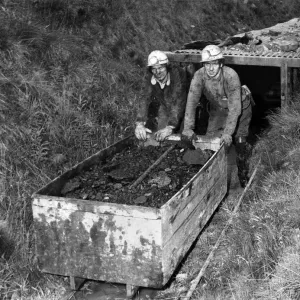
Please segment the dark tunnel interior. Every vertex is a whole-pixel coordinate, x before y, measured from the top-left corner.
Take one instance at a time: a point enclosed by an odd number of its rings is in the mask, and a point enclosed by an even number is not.
[[[280,71],[280,67],[250,66],[232,65],[228,65],[238,72],[242,85],[247,85],[250,90],[252,94],[255,105],[253,108],[252,127],[257,127],[256,131],[260,131],[268,126],[268,123],[265,117],[277,108],[280,108],[281,104],[281,94]]]

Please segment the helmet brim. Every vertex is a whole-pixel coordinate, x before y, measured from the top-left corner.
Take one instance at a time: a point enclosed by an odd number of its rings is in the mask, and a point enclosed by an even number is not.
[[[221,55],[217,57],[212,58],[214,59],[209,59],[201,60],[200,63],[210,62],[215,61],[219,61],[224,59],[223,54],[221,57]]]

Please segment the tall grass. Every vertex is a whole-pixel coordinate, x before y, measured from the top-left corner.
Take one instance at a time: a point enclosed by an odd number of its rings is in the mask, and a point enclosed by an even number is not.
[[[1,169],[0,228],[0,270],[0,298],[10,299],[13,294],[25,298],[35,294],[42,299],[50,299],[49,283],[50,277],[43,278],[37,269],[34,253],[34,237],[32,225],[31,194],[52,179],[86,157],[131,133],[138,103],[140,99],[146,58],[149,52],[156,49],[171,50],[180,48],[184,43],[194,39],[209,39],[222,38],[239,30],[229,22],[241,24],[242,14],[245,25],[261,27],[270,24],[271,18],[260,20],[249,5],[232,5],[230,0],[214,1],[186,1],[178,0],[166,1],[126,0],[118,1],[106,0],[100,1],[72,0],[12,0],[1,2],[0,17],[0,139]],[[297,9],[297,1],[290,0],[290,10],[286,16],[287,20]],[[295,154],[286,153],[290,158]],[[261,1],[256,4],[259,9]]]
[[[252,160],[253,165],[261,159],[259,174],[243,202],[240,210],[226,236],[214,260],[207,270],[203,283],[198,290],[198,294],[209,298],[212,294],[223,299],[237,299],[241,300],[260,299],[299,299],[300,274],[298,270],[300,258],[299,245],[299,218],[300,210],[299,199],[300,195],[299,156],[300,137],[299,132],[300,110],[298,95],[295,103],[269,116],[271,127],[263,133],[254,149]],[[199,250],[197,265],[203,263],[219,233],[231,214],[232,208],[236,199],[228,197],[217,215],[199,242]],[[195,258],[191,258],[186,267],[191,272],[195,266]],[[207,243],[207,236],[212,241]]]

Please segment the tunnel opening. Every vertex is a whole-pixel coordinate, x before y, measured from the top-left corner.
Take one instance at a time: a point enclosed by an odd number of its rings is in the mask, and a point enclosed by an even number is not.
[[[238,74],[240,78],[242,85],[246,85],[250,90],[255,104],[252,108],[252,119],[250,127],[251,134],[258,134],[269,127],[268,119],[266,117],[281,107],[281,85],[280,68],[276,67],[264,66],[255,66],[233,65],[227,65],[235,70]]]

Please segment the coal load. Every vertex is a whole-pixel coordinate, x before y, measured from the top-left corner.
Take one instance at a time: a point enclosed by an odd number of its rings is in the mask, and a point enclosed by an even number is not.
[[[70,180],[66,183],[61,192],[61,196],[71,198],[131,205],[138,205],[159,208],[165,203],[193,177],[209,159],[214,152],[210,150],[198,150],[185,149],[177,146],[164,157],[160,163],[152,169],[140,183],[132,188],[132,184],[153,164],[160,158],[170,145],[141,147],[137,145],[132,146],[116,154],[110,160],[94,166],[89,170]]]

